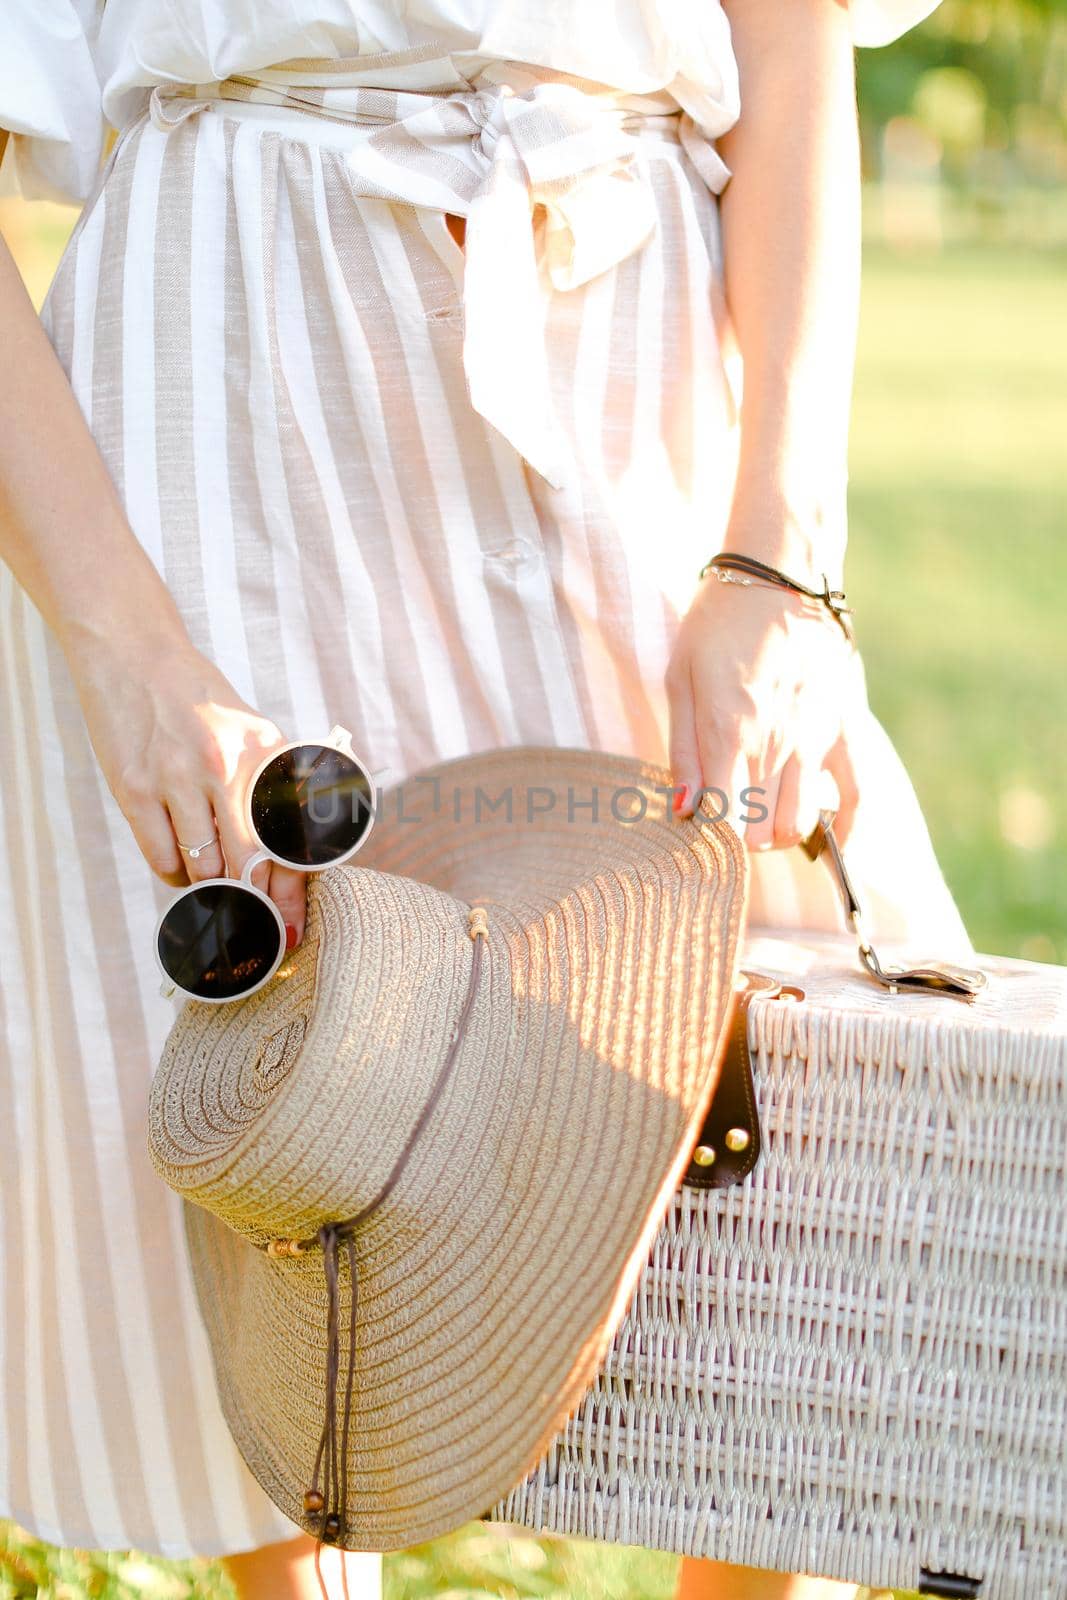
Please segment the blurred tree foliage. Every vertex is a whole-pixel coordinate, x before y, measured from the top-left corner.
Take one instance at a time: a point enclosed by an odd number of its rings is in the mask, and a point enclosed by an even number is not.
[[[882,176],[884,128],[893,118],[912,117],[941,147],[941,181],[962,189],[990,180],[1053,187],[1067,179],[1067,0],[945,0],[929,18],[889,47],[856,52],[859,101],[867,176]]]

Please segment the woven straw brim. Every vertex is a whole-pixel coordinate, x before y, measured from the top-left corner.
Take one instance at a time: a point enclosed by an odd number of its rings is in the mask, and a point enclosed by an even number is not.
[[[267,1494],[303,1529],[319,1531],[302,1509],[322,1424],[327,1299],[320,1254],[277,1260],[252,1246],[273,1235],[302,1235],[354,1212],[374,1198],[427,1097],[463,1000],[473,952],[465,915],[470,904],[486,904],[490,935],[469,1025],[446,1088],[394,1191],[359,1230],[356,1362],[348,1467],[347,1548],[385,1551],[432,1538],[487,1510],[531,1469],[592,1383],[686,1163],[715,1086],[745,905],[744,846],[727,824],[672,817],[665,770],[598,752],[515,747],[425,768],[440,779],[444,804],[430,812],[426,785],[411,779],[390,793],[359,861],[311,879],[306,936],[280,980],[233,1006],[185,1006],[174,1026],[152,1088],[149,1145],[157,1170],[186,1197],[187,1238],[224,1413],[242,1455]],[[636,785],[647,802],[641,822],[619,823],[606,816],[608,794]],[[506,785],[521,823],[495,813],[470,821],[477,788],[495,795]],[[563,803],[526,821],[525,795],[552,791]],[[565,802],[594,788],[604,797],[599,820]],[[341,1270],[341,1371],[346,1361],[349,1282]]]

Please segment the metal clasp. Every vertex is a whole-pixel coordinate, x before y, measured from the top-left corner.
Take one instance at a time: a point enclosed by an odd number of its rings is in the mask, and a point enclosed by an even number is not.
[[[802,848],[813,862],[821,855],[827,860],[840,892],[847,918],[857,937],[860,958],[866,970],[894,996],[901,991],[940,992],[971,1002],[987,987],[988,979],[983,971],[946,962],[934,962],[917,968],[883,967],[866,933],[859,899],[847,872],[840,847],[832,829],[836,811],[824,809],[814,830],[802,843]]]

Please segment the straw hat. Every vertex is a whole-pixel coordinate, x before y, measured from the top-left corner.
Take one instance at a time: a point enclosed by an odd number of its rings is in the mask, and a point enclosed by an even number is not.
[[[599,751],[521,746],[440,762],[385,792],[359,860],[310,877],[305,939],[270,983],[250,998],[216,1006],[186,1001],[169,1035],[150,1095],[149,1153],[159,1174],[183,1196],[193,1271],[225,1417],[244,1459],[268,1495],[300,1527],[343,1548],[385,1551],[435,1537],[490,1508],[534,1466],[594,1380],[685,1167],[714,1090],[725,1039],[747,884],[745,848],[732,828],[703,809],[690,819],[674,816],[666,769]],[[347,1386],[350,1423],[338,1431],[337,1409]]]

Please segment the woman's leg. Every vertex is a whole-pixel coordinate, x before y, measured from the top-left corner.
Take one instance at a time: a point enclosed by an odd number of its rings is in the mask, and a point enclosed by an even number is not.
[[[321,1600],[321,1591],[315,1569],[315,1541],[307,1534],[293,1539],[225,1558],[222,1564],[233,1585],[238,1600]],[[378,1554],[347,1552],[344,1561],[349,1600],[380,1600],[382,1559]],[[320,1556],[321,1573],[331,1596],[338,1600],[344,1596],[340,1552],[326,1545]]]
[[[710,1560],[682,1557],[674,1600],[856,1600],[858,1585],[802,1575],[786,1574]]]

